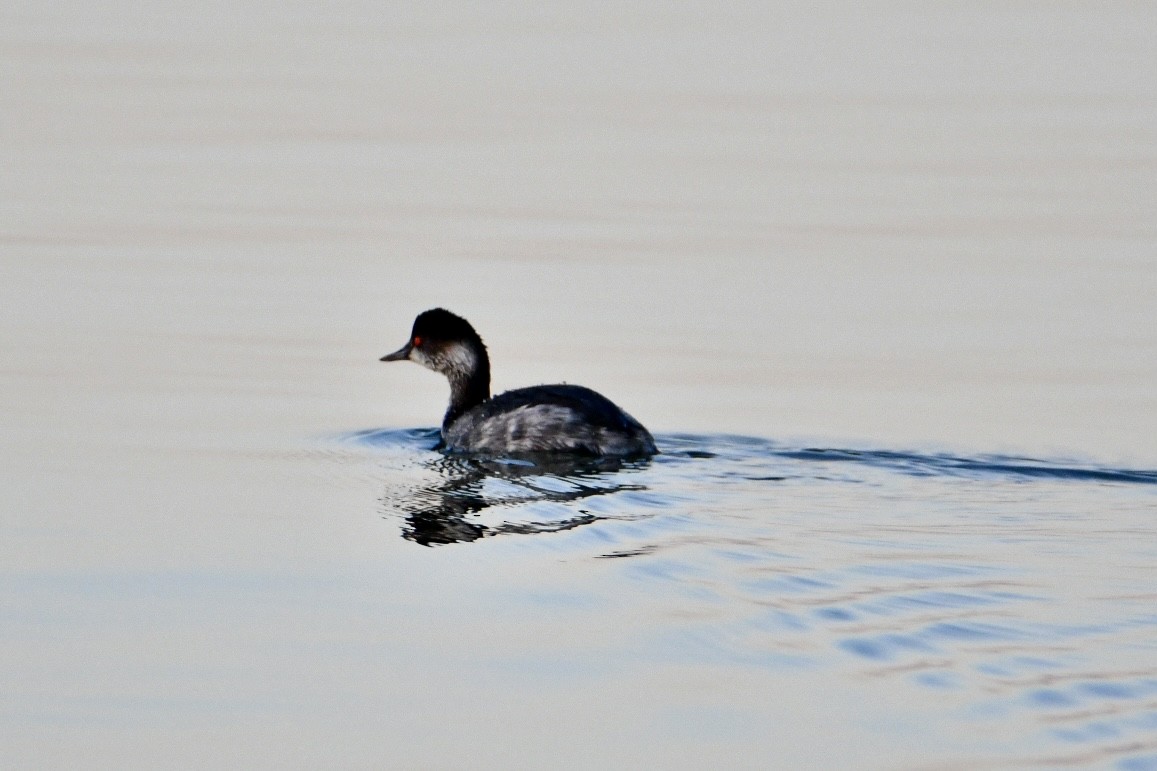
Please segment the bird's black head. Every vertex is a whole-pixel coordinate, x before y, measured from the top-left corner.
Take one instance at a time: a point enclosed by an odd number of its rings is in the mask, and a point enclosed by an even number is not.
[[[442,308],[435,308],[422,313],[414,320],[410,341],[418,347],[427,341],[448,342],[476,342],[481,343],[481,339],[471,325],[463,318]]]
[[[382,357],[381,361],[411,360],[447,376],[452,381],[471,382],[476,390],[484,383],[488,396],[489,364],[485,347],[480,337],[466,319],[441,308],[435,308],[422,313],[415,319],[409,341],[397,351]]]

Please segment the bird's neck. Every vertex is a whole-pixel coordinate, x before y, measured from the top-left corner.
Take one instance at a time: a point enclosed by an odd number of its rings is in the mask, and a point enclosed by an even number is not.
[[[488,399],[490,395],[490,376],[488,359],[484,350],[471,352],[472,361],[466,366],[449,370],[446,374],[450,384],[450,402],[443,421],[443,430],[447,428],[461,415]]]

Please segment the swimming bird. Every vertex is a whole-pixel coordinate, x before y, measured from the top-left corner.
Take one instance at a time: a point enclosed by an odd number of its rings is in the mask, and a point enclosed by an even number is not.
[[[644,457],[658,452],[652,437],[645,427],[605,397],[587,387],[565,384],[542,385],[516,389],[490,397],[490,366],[487,350],[479,335],[465,319],[441,308],[424,311],[415,319],[409,340],[400,349],[381,358],[382,362],[410,360],[447,377],[450,385],[450,401],[441,426],[441,448],[449,452],[487,454],[562,453],[591,456]]]

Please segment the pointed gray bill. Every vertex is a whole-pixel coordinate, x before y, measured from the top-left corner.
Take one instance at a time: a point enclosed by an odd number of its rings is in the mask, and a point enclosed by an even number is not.
[[[385,362],[391,361],[407,360],[409,357],[413,347],[412,340],[398,350],[383,357],[379,360]]]

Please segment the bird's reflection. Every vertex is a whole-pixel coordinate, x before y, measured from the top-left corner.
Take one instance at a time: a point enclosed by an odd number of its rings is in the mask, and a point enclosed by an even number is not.
[[[453,456],[441,456],[423,465],[438,476],[435,482],[424,484],[400,495],[387,497],[384,502],[391,509],[401,509],[405,516],[402,532],[404,538],[426,546],[472,541],[499,534],[527,534],[556,532],[586,525],[603,517],[581,510],[574,516],[546,521],[522,521],[488,525],[476,520],[479,513],[492,507],[512,509],[534,503],[561,503],[625,491],[646,489],[642,485],[614,481],[625,472],[644,467],[649,461],[607,458],[545,457],[510,459],[489,459]],[[508,492],[487,491],[488,482],[505,481]]]

